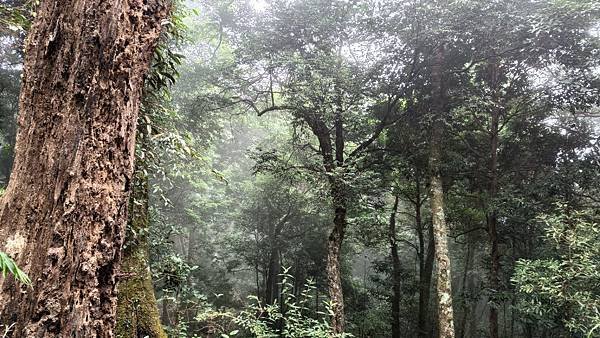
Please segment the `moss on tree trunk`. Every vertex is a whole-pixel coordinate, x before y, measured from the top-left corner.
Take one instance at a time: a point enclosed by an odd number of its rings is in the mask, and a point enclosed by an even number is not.
[[[135,174],[133,188],[133,196],[130,206],[131,215],[129,225],[130,227],[126,241],[121,268],[121,279],[118,286],[118,296],[117,315],[116,336],[126,338],[144,337],[157,338],[167,337],[162,328],[148,262],[148,239],[147,235],[149,223],[148,206],[148,179],[140,173]]]

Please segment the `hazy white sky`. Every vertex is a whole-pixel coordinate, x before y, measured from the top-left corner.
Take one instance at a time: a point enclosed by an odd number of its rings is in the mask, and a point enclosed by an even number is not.
[[[250,0],[250,5],[251,3],[252,7],[258,11],[264,11],[267,7],[268,5],[266,0]]]

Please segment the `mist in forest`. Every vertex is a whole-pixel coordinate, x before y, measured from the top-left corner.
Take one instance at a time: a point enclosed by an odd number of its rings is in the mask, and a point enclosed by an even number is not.
[[[157,0],[116,4],[95,0],[72,0],[67,3],[0,0],[0,268],[0,330],[7,337],[399,337],[481,338],[600,337],[600,4],[593,0]]]

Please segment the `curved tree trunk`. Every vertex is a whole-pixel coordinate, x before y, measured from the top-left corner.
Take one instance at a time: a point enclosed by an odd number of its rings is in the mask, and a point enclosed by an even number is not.
[[[130,230],[126,239],[123,254],[123,258],[120,271],[122,278],[118,285],[117,319],[116,330],[117,337],[128,338],[144,337],[155,338],[167,338],[161,324],[148,263],[148,228],[149,224],[148,201],[148,178],[137,171],[134,179],[130,209]]]
[[[434,104],[432,133],[429,163],[430,171],[431,208],[435,247],[435,258],[437,270],[438,321],[440,338],[451,338],[455,337],[454,328],[452,294],[451,285],[451,272],[450,261],[447,243],[447,227],[445,219],[444,202],[444,196],[441,173],[441,144],[443,132],[443,126],[444,96],[442,76],[442,68],[444,61],[444,52],[443,47],[439,47],[436,53],[436,59],[432,69],[432,77]]]
[[[121,257],[120,250],[127,218],[128,187],[132,177],[136,123],[144,76],[160,33],[162,19],[167,16],[168,9],[162,1],[108,1],[86,0],[53,1],[43,0],[38,8],[36,19],[27,38],[14,165],[9,185],[0,205],[0,249],[10,254],[33,280],[32,289],[17,285],[12,279],[0,280],[0,311],[3,325],[13,325],[12,337],[113,337],[116,305],[115,277]]]

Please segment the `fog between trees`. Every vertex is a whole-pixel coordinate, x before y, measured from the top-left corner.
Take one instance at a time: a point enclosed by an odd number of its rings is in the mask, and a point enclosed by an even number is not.
[[[42,2],[0,1],[0,182],[3,187],[0,205],[0,321],[7,337],[600,337],[600,228],[598,224],[600,156],[600,4],[590,0],[463,0],[319,0],[137,1],[117,3],[89,0]]]

